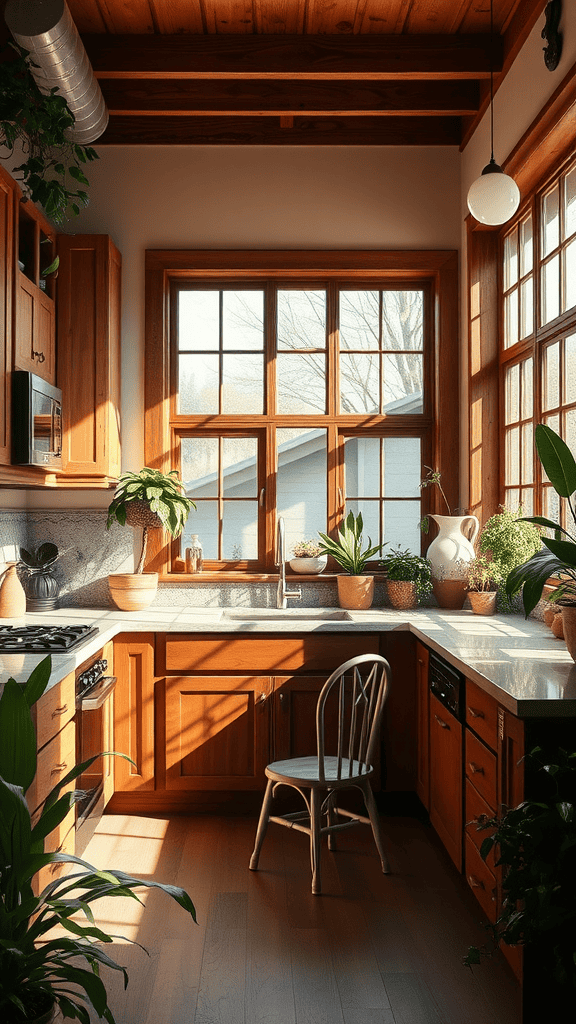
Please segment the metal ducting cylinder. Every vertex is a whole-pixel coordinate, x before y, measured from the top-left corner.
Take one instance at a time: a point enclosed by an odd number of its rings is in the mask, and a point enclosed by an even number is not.
[[[7,0],[5,11],[5,21],[16,42],[30,53],[32,62],[38,66],[30,69],[41,92],[46,93],[56,87],[67,103],[76,120],[74,126],[65,133],[74,142],[85,145],[95,141],[104,131],[108,123],[108,113],[101,90],[92,70],[87,54],[71,16],[65,0]]]

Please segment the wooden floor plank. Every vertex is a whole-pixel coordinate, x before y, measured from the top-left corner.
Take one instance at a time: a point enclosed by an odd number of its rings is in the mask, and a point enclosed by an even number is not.
[[[341,897],[337,900],[324,900],[324,908],[327,934],[330,938],[333,964],[340,998],[344,1013],[348,1010],[372,1008],[377,1009],[390,1009],[390,1004],[372,944],[362,905],[359,901]]]
[[[296,929],[291,930],[292,940],[292,965],[297,1024],[345,1024],[330,951],[330,939],[322,929]]]
[[[195,1024],[237,1024],[244,1019],[247,908],[247,893],[218,892],[213,894],[208,913],[208,922],[201,969],[196,1011],[194,1019]]]
[[[395,1024],[445,1024],[439,1015],[433,1000],[427,988],[416,973],[384,974],[384,982],[389,996]]]

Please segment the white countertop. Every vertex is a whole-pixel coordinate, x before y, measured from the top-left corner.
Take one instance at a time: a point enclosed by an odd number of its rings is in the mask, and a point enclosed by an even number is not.
[[[420,609],[408,612],[380,609],[350,613],[350,621],[319,620],[307,619],[305,609],[295,608],[293,618],[265,621],[227,620],[226,612],[240,613],[238,608],[172,606],[151,608],[142,612],[125,612],[109,608],[68,608],[46,613],[29,613],[22,619],[0,619],[0,625],[81,624],[97,625],[98,633],[72,652],[52,655],[51,686],[97,653],[105,642],[122,632],[224,633],[256,636],[269,634],[319,632],[373,632],[400,629],[408,630],[489,692],[513,713],[523,717],[576,717],[576,668],[563,641],[559,641],[543,623],[516,615],[478,616],[467,610],[455,611]],[[0,654],[0,684],[11,676],[20,681],[25,681],[45,654]],[[322,610],[310,607],[312,616]]]

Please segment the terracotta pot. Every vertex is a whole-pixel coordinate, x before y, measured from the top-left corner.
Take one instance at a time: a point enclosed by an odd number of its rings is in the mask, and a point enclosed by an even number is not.
[[[564,633],[564,638],[566,642],[567,648],[573,660],[576,662],[576,604],[571,605],[566,605],[562,607],[562,617]]]
[[[342,608],[353,610],[365,610],[371,608],[374,592],[374,576],[366,576],[338,575],[337,580],[339,604]]]
[[[432,582],[434,595],[441,609],[452,610],[462,609],[468,590],[468,586],[466,581],[449,579],[441,581],[433,578]]]
[[[386,586],[389,602],[395,608],[401,610],[407,610],[415,608],[418,602],[416,584],[412,581],[406,581],[386,580]]]
[[[551,623],[550,627],[554,636],[561,640],[565,640],[564,630],[564,626],[562,610],[558,609]]]
[[[5,618],[21,618],[26,613],[26,596],[21,582],[17,574],[17,562],[7,563],[7,567],[0,577],[0,617]]]
[[[486,591],[482,592],[476,591],[469,591],[468,595],[471,607],[474,614],[487,615],[495,614],[496,608],[497,591]]]
[[[554,619],[558,612],[557,608],[554,606],[550,606],[544,609],[543,616],[543,620],[547,626],[551,627]]]
[[[108,577],[111,596],[117,607],[123,610],[138,611],[148,608],[155,598],[158,584],[158,572],[147,572],[139,574],[134,573],[118,574],[112,574]]]
[[[290,568],[295,572],[301,574],[319,574],[326,568],[327,562],[327,555],[321,555],[310,557],[294,557],[289,562]]]

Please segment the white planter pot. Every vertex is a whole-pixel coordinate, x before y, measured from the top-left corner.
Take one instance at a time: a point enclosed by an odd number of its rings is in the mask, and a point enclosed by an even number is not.
[[[301,574],[319,574],[326,568],[327,562],[327,555],[321,555],[313,557],[297,557],[293,558],[288,562],[293,572]]]

